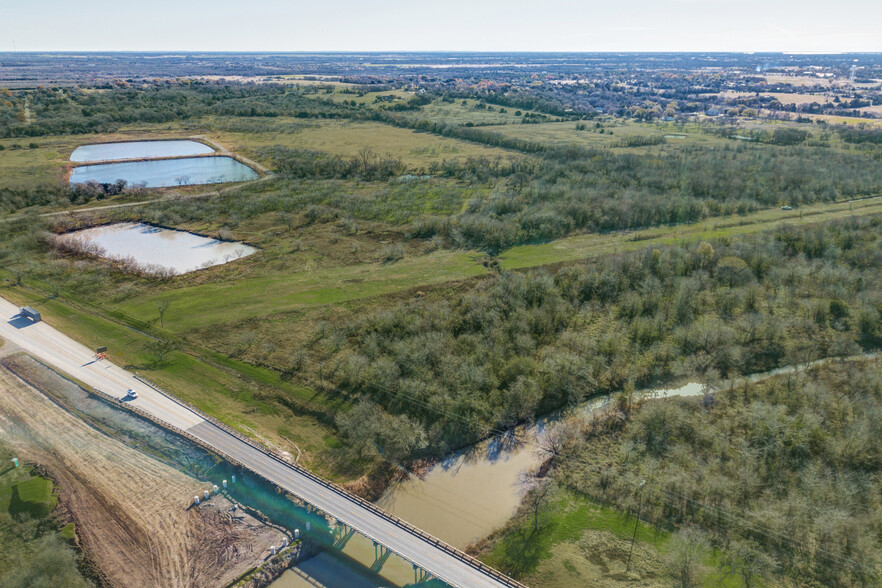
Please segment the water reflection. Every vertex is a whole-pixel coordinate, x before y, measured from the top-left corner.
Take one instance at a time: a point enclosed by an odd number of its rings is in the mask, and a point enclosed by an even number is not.
[[[138,161],[81,166],[73,168],[70,178],[70,184],[94,182],[103,183],[113,183],[122,178],[130,185],[142,185],[146,187],[164,187],[247,181],[257,179],[259,175],[253,169],[230,157],[223,156],[195,157],[173,159]]]
[[[71,162],[89,162],[149,158],[178,157],[200,155],[212,153],[214,149],[205,144],[190,140],[162,140],[158,141],[138,141],[83,145],[74,150],[70,157]]]
[[[130,261],[138,267],[150,271],[152,267],[158,273],[169,271],[174,274],[181,274],[203,268],[221,264],[253,254],[258,249],[241,243],[221,241],[187,232],[157,227],[140,223],[119,223],[111,225],[90,228],[62,235],[59,239],[71,242],[80,247],[85,247],[105,258]]]

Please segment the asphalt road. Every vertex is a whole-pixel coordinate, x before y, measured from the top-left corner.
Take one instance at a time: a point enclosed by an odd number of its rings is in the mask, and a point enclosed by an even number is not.
[[[45,322],[33,323],[17,316],[19,308],[0,297],[0,336],[44,362],[94,388],[114,396],[123,397],[129,387],[140,393],[137,399],[127,401],[157,418],[183,430],[243,464],[281,487],[334,517],[341,522],[374,540],[435,576],[457,587],[497,587],[505,584],[366,507],[347,495],[322,484],[293,466],[264,453],[205,419],[180,402],[171,399],[136,380],[132,374],[107,360],[96,360],[93,351],[61,333]]]

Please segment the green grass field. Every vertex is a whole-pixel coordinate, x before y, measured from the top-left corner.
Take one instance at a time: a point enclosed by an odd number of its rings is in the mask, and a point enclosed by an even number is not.
[[[395,104],[396,102],[405,101],[414,96],[414,93],[404,90],[394,90],[378,92],[364,92],[359,97],[360,90],[357,90],[353,87],[342,86],[333,92],[320,91],[315,94],[306,94],[307,97],[318,99],[330,100],[340,103],[345,102],[350,103],[353,101],[357,104],[371,105],[378,104]],[[393,102],[385,102],[382,98],[392,97]]]
[[[7,446],[0,444],[0,586],[37,586],[32,581],[42,576],[53,580],[57,586],[88,587],[77,567],[77,554],[71,544],[74,537],[73,522],[59,529],[50,517],[58,504],[52,481],[37,475],[32,467],[24,463],[13,469],[10,460],[14,455]]]
[[[598,122],[602,125],[602,129],[595,129],[595,121],[581,121],[551,122],[532,124],[510,125],[495,127],[490,130],[508,137],[537,142],[553,147],[564,147],[574,145],[589,148],[617,148],[624,141],[631,137],[654,137],[663,138],[671,148],[691,144],[713,145],[720,144],[722,140],[701,132],[696,125],[683,126],[670,123],[640,123],[628,120],[601,118]],[[630,147],[629,150],[645,150],[645,147]],[[584,131],[577,128],[580,124],[585,126]]]
[[[400,159],[409,167],[425,166],[431,163],[470,157],[503,158],[522,157],[518,154],[502,149],[373,122],[327,120],[304,122],[298,119],[279,118],[269,119],[248,119],[248,123],[255,128],[248,130],[237,130],[235,126],[228,125],[226,120],[211,119],[188,123],[192,129],[199,125],[211,130],[206,133],[233,151],[242,153],[266,165],[272,162],[260,159],[261,149],[276,146],[316,150],[346,157],[356,157],[362,149],[368,148],[378,155],[386,155]]]
[[[11,496],[8,509],[11,515],[26,513],[34,518],[42,518],[50,514],[57,504],[57,498],[54,493],[52,481],[41,477],[35,477],[12,486]]]
[[[537,532],[530,516],[514,521],[483,559],[490,565],[515,573],[529,585],[540,585],[544,587],[560,587],[591,583],[599,585],[625,572],[625,563],[621,558],[623,550],[625,556],[635,527],[634,519],[592,502],[581,496],[567,492],[551,502]],[[658,578],[663,572],[660,559],[670,535],[641,522],[637,524],[636,557],[633,561],[635,574]],[[579,549],[589,542],[595,549],[595,553],[586,553],[587,549]]]
[[[581,495],[564,491],[553,500],[542,517],[539,530],[534,530],[531,516],[513,519],[505,529],[490,542],[489,551],[480,558],[490,565],[514,574],[528,585],[546,588],[568,588],[572,586],[627,586],[638,582],[643,586],[670,586],[675,584],[666,561],[671,534],[616,510],[598,504]],[[735,588],[742,585],[736,577],[725,575],[719,571],[715,552],[708,552],[701,563],[705,575],[702,585],[707,588]],[[636,537],[630,572],[625,572],[632,537]]]
[[[7,187],[21,188],[27,186],[61,183],[66,173],[64,167],[68,163],[69,153],[63,141],[40,138],[33,139],[0,139],[0,144],[6,148],[0,153],[0,188]],[[31,143],[38,145],[36,149],[28,148]],[[13,145],[19,145],[21,149],[15,149]]]
[[[486,273],[484,267],[475,262],[476,253],[452,251],[440,251],[423,256],[409,258],[393,263],[376,263],[219,282],[187,287],[130,299],[119,304],[116,308],[128,316],[140,321],[152,321],[156,315],[156,305],[159,300],[169,300],[171,304],[165,317],[166,329],[177,333],[210,325],[220,321],[267,317],[280,313],[312,306],[323,305],[393,293],[417,287],[464,279]]]
[[[475,108],[480,103],[476,100],[468,99],[466,100],[457,100],[452,103],[436,100],[430,104],[423,106],[418,116],[425,119],[459,125],[464,125],[470,123],[475,126],[490,125],[505,125],[520,124],[524,116],[515,116],[516,112],[535,114],[531,110],[487,104],[484,108]]]

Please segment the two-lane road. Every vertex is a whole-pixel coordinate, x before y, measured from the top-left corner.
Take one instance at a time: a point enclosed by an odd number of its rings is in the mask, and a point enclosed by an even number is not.
[[[182,403],[172,399],[140,382],[129,372],[106,360],[96,361],[93,351],[71,339],[44,322],[34,323],[18,317],[19,308],[0,297],[0,336],[48,364],[88,385],[111,395],[123,397],[128,388],[136,389],[140,395],[131,404],[199,439],[222,454],[234,459],[258,474],[334,517],[341,522],[374,540],[435,576],[454,586],[467,587],[494,587],[512,585],[477,568],[473,562],[458,556],[399,524],[393,519],[361,503],[357,499],[326,484],[296,467],[271,456],[205,419]]]

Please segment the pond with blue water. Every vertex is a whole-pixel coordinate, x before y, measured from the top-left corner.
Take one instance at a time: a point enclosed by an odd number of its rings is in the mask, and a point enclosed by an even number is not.
[[[70,184],[85,183],[92,181],[100,183],[113,183],[120,179],[125,180],[129,186],[140,185],[150,188],[248,181],[259,177],[256,171],[231,157],[217,156],[125,162],[82,166],[73,168],[70,178]]]
[[[94,144],[81,146],[74,150],[70,158],[70,162],[82,163],[117,160],[136,159],[149,159],[203,155],[209,154],[215,151],[212,147],[200,142],[191,140],[157,140],[155,141],[140,141]]]

